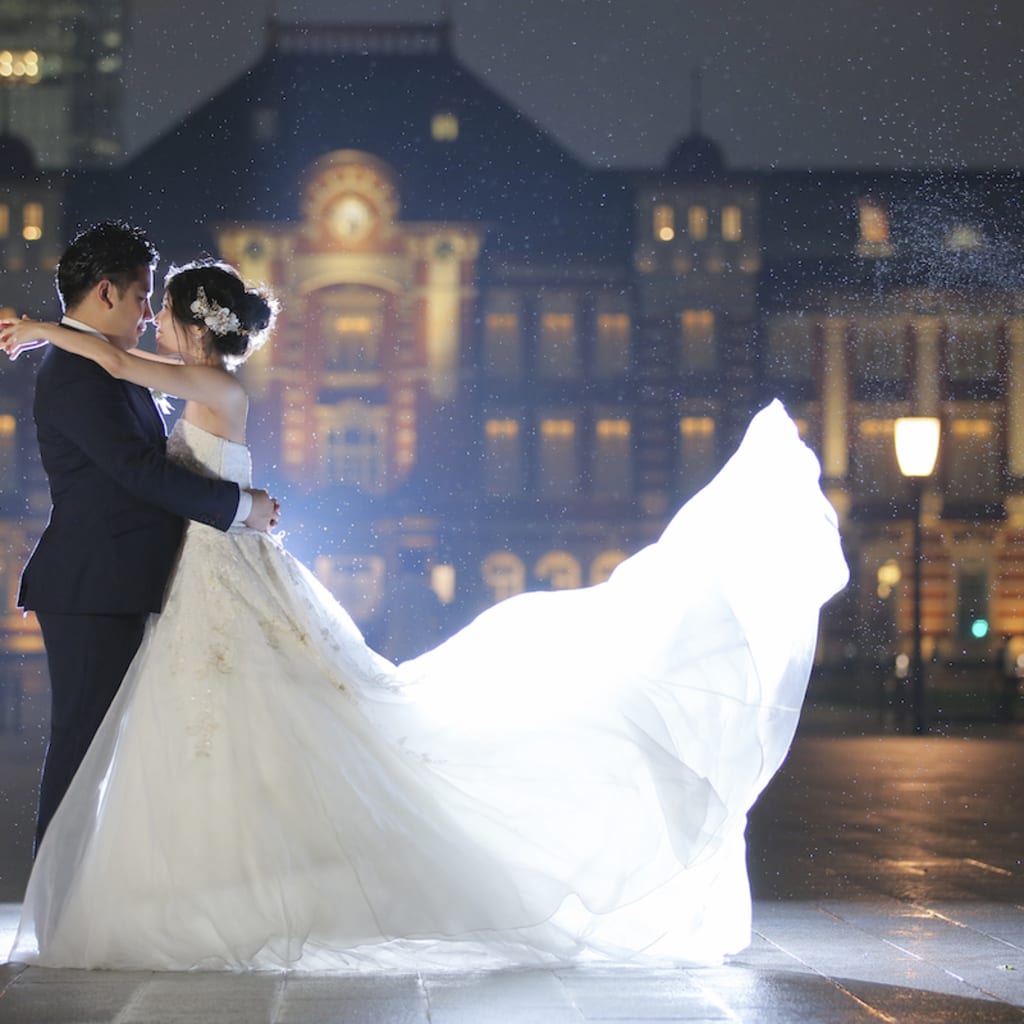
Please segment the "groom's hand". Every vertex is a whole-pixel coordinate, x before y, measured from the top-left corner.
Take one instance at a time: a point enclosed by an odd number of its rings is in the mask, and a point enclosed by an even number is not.
[[[252,508],[249,515],[245,520],[245,524],[251,528],[265,532],[272,528],[277,526],[280,516],[280,506],[276,499],[272,498],[264,489],[252,489],[247,492],[252,496]]]

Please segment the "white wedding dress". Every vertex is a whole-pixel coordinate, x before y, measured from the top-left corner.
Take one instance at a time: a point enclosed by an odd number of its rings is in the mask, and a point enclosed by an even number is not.
[[[818,464],[777,402],[756,416],[740,449],[715,480],[677,514],[659,541],[624,562],[607,583],[582,590],[525,594],[498,604],[440,647],[397,667],[369,649],[351,619],[309,572],[267,534],[190,524],[163,613],[152,618],[143,645],[40,847],[11,960],[59,966],[151,969],[440,970],[592,959],[708,962],[742,949],[751,937],[744,836],[747,811],[788,752],[811,667],[820,607],[847,579],[833,510],[818,488]],[[179,420],[168,443],[174,458],[248,486],[251,473],[248,450]]]

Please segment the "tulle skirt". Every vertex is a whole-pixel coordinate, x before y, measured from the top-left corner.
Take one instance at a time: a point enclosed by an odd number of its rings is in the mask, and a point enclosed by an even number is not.
[[[814,652],[820,606],[847,580],[834,512],[818,488],[818,464],[777,402],[755,417],[740,449],[713,482],[680,510],[658,541],[621,564],[608,582],[588,589],[518,595],[495,606],[439,647],[397,667],[368,648],[352,620],[306,569],[266,535],[190,525],[164,611],[152,619],[143,644],[42,844],[31,877],[12,959],[56,966],[156,969],[447,970],[600,959],[706,962],[740,950],[750,941],[750,902],[743,843],[747,812],[786,755],[796,727]]]

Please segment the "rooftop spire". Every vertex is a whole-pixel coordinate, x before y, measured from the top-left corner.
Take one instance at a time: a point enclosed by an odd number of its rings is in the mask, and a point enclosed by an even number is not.
[[[691,71],[691,102],[690,135],[697,136],[701,134],[702,122],[702,85],[703,69],[698,66]]]

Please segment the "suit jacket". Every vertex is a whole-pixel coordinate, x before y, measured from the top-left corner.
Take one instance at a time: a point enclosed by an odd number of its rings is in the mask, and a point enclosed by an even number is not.
[[[40,612],[75,614],[132,614],[159,611],[180,543],[185,517],[225,530],[232,524],[240,495],[236,484],[198,476],[167,460],[164,424],[147,389],[109,376],[95,363],[51,346],[42,359],[36,380],[34,416],[42,462],[48,477],[52,504],[49,521],[22,575],[19,605]]]

